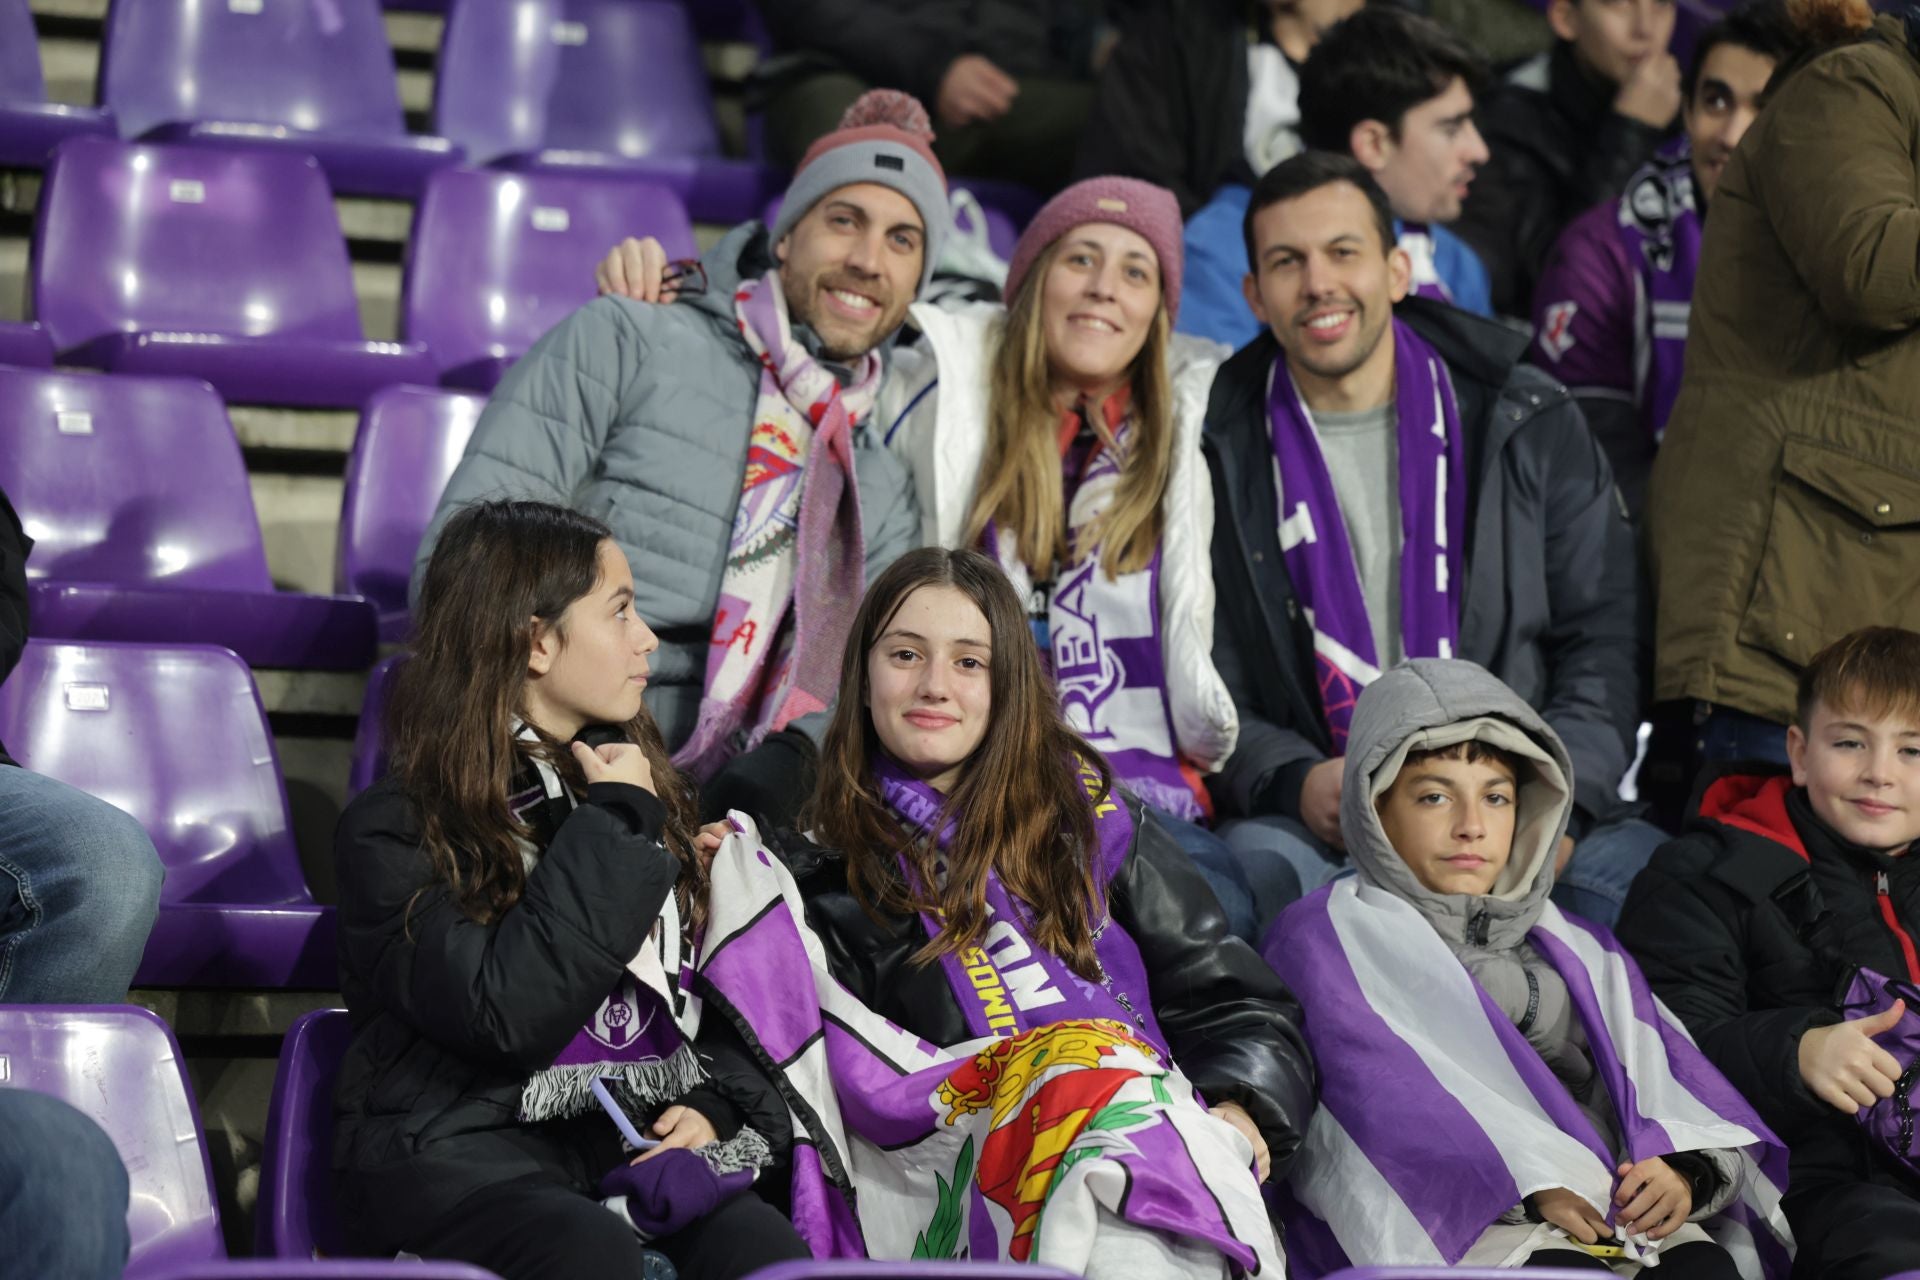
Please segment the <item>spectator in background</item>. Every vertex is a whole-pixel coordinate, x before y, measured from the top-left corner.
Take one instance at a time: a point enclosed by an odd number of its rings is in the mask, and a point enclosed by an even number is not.
[[[1487,274],[1476,253],[1442,226],[1459,217],[1465,196],[1488,152],[1473,120],[1475,95],[1486,79],[1486,66],[1472,49],[1438,24],[1396,8],[1376,4],[1328,28],[1300,69],[1300,138],[1309,148],[1351,154],[1374,175],[1393,208],[1398,243],[1412,261],[1414,293],[1490,315]],[[1187,224],[1188,298],[1183,330],[1238,347],[1256,338],[1263,327],[1246,306],[1241,288],[1246,263],[1239,234],[1251,192],[1243,185],[1224,186]]]
[[[1920,301],[1914,247],[1920,236],[1920,63],[1909,18],[1872,15],[1864,1],[1800,0],[1789,10],[1809,50],[1778,76],[1772,98],[1721,174],[1695,289],[1685,375],[1653,473],[1647,519],[1657,591],[1656,698],[1696,700],[1704,757],[1783,760],[1799,670],[1814,654],[1842,635],[1874,623],[1920,629]]]
[[[925,112],[903,94],[877,91],[854,105],[839,130],[816,143],[797,171],[772,229],[751,222],[735,229],[678,282],[681,303],[668,307],[603,296],[553,328],[496,389],[445,491],[415,563],[415,595],[439,529],[457,509],[481,498],[530,498],[566,505],[607,521],[635,566],[635,608],[662,628],[647,698],[678,765],[701,779],[710,811],[736,807],[778,820],[789,816],[810,785],[815,739],[838,682],[833,662],[851,615],[851,589],[919,541],[919,519],[906,469],[865,426],[884,371],[884,348],[929,277],[949,218],[944,174],[928,146]]]
[[[1359,689],[1407,657],[1465,657],[1488,667],[1533,706],[1568,746],[1577,783],[1568,836],[1558,843],[1556,902],[1580,915],[1610,924],[1632,878],[1664,836],[1625,814],[1617,795],[1640,717],[1641,653],[1636,556],[1607,465],[1566,392],[1519,362],[1526,341],[1502,324],[1409,294],[1412,264],[1392,240],[1392,209],[1367,169],[1351,157],[1310,151],[1275,168],[1255,188],[1244,230],[1249,253],[1248,300],[1271,330],[1223,365],[1214,383],[1203,440],[1214,481],[1215,662],[1240,711],[1238,747],[1212,784],[1225,838],[1241,858],[1263,914],[1279,909],[1268,870],[1283,861],[1309,892],[1341,871],[1340,801],[1347,730]]]
[[[758,77],[765,86],[766,133],[776,162],[795,166],[816,140],[833,130],[846,108],[870,87],[902,89],[930,107],[939,134],[933,150],[947,170],[954,174],[1017,181],[1046,193],[1063,184],[1094,94],[1093,75],[1110,36],[1102,0],[802,0],[761,0],[760,8],[777,52]]]
[[[1557,237],[1571,220],[1594,205],[1619,195],[1634,171],[1653,157],[1680,112],[1683,100],[1681,70],[1668,48],[1675,22],[1674,0],[1551,0],[1546,13],[1558,41],[1553,49],[1515,70],[1485,101],[1482,117],[1492,154],[1455,229],[1478,251],[1491,276],[1493,308],[1510,317],[1530,315],[1535,283]]]
[[[0,745],[0,1004],[49,1003],[108,1004],[124,1000],[154,923],[164,872],[148,835],[132,817],[99,799],[18,765]],[[21,658],[28,636],[26,561],[32,545],[7,497],[0,492],[0,680],[4,680]]]
[[[1535,292],[1533,363],[1570,386],[1594,435],[1606,450],[1631,513],[1639,519],[1655,452],[1679,389],[1689,313],[1705,218],[1719,175],[1764,103],[1769,80],[1797,43],[1782,0],[1752,0],[1702,33],[1686,77],[1683,137],[1634,174],[1623,193],[1580,216],[1561,235]]]
[[[1073,168],[1078,178],[1113,175],[1141,178],[1174,192],[1183,218],[1190,218],[1226,186],[1248,187],[1258,175],[1300,150],[1299,69],[1325,30],[1359,10],[1364,0],[1134,0],[1122,18],[1118,43],[1099,79],[1097,95]]]
[[[128,1174],[110,1138],[94,1121],[59,1099],[18,1087],[0,1087],[0,1241],[4,1241],[9,1274],[70,1280],[120,1280],[130,1252]]]

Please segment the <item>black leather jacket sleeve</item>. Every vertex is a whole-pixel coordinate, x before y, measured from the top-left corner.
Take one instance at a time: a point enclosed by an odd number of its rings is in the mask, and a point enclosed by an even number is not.
[[[712,1123],[720,1141],[733,1139],[743,1126],[750,1126],[766,1138],[776,1157],[785,1155],[791,1143],[791,1123],[785,1101],[752,1057],[750,1050],[727,1018],[714,1009],[703,1016],[695,1048],[709,1078],[678,1101],[698,1111]]]
[[[340,888],[339,935],[344,987],[367,993],[375,1009],[354,1011],[358,1025],[371,1013],[388,1012],[452,1054],[528,1074],[548,1066],[589,1018],[637,953],[677,878],[679,863],[660,841],[666,811],[652,794],[627,784],[597,783],[561,825],[519,901],[489,925],[464,915],[422,850],[414,808],[388,782],[359,796],[341,817],[335,844]]]
[[[1271,968],[1247,944],[1231,936],[1217,899],[1190,859],[1156,821],[1135,810],[1138,830],[1133,850],[1113,883],[1112,914],[1139,947],[1149,980],[1155,1015],[1179,1067],[1210,1104],[1232,1101],[1245,1108],[1268,1143],[1275,1181],[1283,1177],[1299,1147],[1316,1104],[1317,1082],[1310,1054],[1300,1029],[1300,1006]]]
[[[25,570],[26,560],[33,543],[26,535],[17,515],[4,494],[0,492],[0,682],[4,680],[18,662],[27,638],[27,590]]]

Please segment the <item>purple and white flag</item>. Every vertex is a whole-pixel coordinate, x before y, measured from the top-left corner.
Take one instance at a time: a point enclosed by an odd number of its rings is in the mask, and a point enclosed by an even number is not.
[[[1040,990],[1004,983],[1008,1002],[1045,1011],[1008,1035],[983,1035],[949,1047],[927,1043],[868,1009],[834,978],[789,872],[765,847],[751,821],[735,812],[736,834],[724,841],[712,864],[712,911],[695,976],[712,1016],[728,1016],[775,1075],[795,1119],[793,1214],[796,1227],[818,1256],[1032,1261],[1090,1276],[1284,1276],[1284,1261],[1250,1169],[1251,1148],[1234,1128],[1203,1110],[1176,1065],[1127,1021],[1057,1012]],[[1004,976],[1012,961],[984,972]]]
[[[1788,1175],[1786,1149],[1652,994],[1637,966],[1608,931],[1546,906],[1528,941],[1564,980],[1607,1095],[1614,1100],[1623,1152],[1614,1153],[1558,1078],[1412,905],[1385,889],[1353,879],[1336,883],[1289,908],[1268,940],[1264,955],[1304,1005],[1306,1034],[1321,1072],[1321,1101],[1288,1181],[1287,1235],[1295,1275],[1313,1276],[1344,1265],[1457,1265],[1494,1225],[1532,1193],[1560,1186],[1572,1190],[1612,1220],[1617,1157],[1634,1161],[1688,1150],[1731,1154],[1741,1176],[1732,1202],[1701,1226],[1730,1252],[1746,1280],[1787,1280],[1794,1243],[1779,1201]]]

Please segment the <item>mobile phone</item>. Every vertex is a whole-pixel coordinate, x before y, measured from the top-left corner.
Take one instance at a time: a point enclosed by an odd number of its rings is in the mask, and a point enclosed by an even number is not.
[[[1594,1243],[1584,1243],[1568,1234],[1567,1244],[1599,1259],[1617,1259],[1623,1256],[1623,1243],[1615,1237],[1604,1238]]]
[[[609,1086],[609,1077],[598,1077],[593,1080],[591,1086],[593,1094],[601,1106],[612,1119],[627,1141],[637,1150],[646,1150],[659,1145],[659,1139],[644,1136],[616,1100]]]

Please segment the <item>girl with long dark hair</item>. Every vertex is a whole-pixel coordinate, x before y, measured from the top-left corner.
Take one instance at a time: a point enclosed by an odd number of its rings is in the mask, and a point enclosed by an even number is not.
[[[656,637],[633,612],[629,564],[601,522],[545,503],[499,502],[472,506],[447,523],[425,576],[414,642],[388,707],[389,776],[352,802],[337,828],[342,986],[355,1031],[336,1089],[335,1165],[343,1220],[365,1250],[477,1262],[510,1280],[643,1276],[643,1243],[667,1255],[683,1277],[734,1277],[805,1252],[786,1220],[743,1188],[791,1141],[784,1106],[719,1018],[700,1018],[700,1001],[680,984],[708,906],[692,788],[673,768],[642,698]]]

